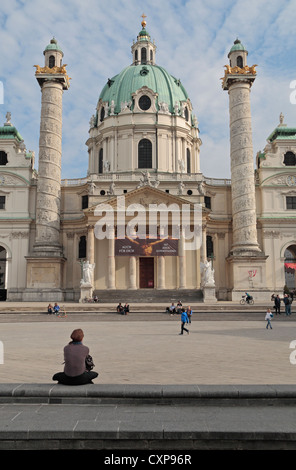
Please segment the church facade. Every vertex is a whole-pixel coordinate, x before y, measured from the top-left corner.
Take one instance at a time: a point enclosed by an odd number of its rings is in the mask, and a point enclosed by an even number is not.
[[[296,128],[288,127],[280,114],[279,125],[269,134],[264,150],[256,154],[256,169],[254,165],[250,104],[252,84],[256,78],[256,66],[247,64],[247,50],[237,39],[230,50],[221,88],[229,94],[230,148],[231,180],[206,177],[200,171],[201,139],[197,120],[189,97],[181,82],[156,63],[156,44],[152,42],[143,20],[141,30],[132,46],[132,62],[103,86],[91,120],[87,142],[88,170],[86,178],[61,180],[62,148],[62,97],[69,87],[69,78],[63,62],[63,52],[54,38],[44,50],[44,66],[36,65],[36,79],[41,89],[41,109],[38,172],[34,169],[35,153],[27,150],[19,131],[13,126],[9,112],[0,132],[0,292],[2,301],[79,301],[84,296],[119,290],[150,291],[195,292],[197,300],[213,302],[219,300],[239,300],[247,290],[256,298],[269,300],[272,293],[282,293],[285,286],[295,289],[296,244]]]

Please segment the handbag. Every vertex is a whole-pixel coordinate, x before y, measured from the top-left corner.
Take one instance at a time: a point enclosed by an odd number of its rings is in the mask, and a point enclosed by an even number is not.
[[[88,355],[87,355],[85,359],[85,363],[86,369],[87,371],[91,371],[94,368],[95,364],[93,362],[92,356]]]

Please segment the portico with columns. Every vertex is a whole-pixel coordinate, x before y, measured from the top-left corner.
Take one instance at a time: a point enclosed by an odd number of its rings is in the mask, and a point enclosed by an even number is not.
[[[147,268],[147,275],[150,275],[146,288],[165,289],[200,289],[200,270],[202,235],[197,239],[195,249],[185,249],[189,240],[185,239],[181,225],[178,226],[180,237],[174,244],[176,251],[167,252],[164,250],[160,255],[156,255],[149,246],[149,208],[154,206],[171,209],[180,210],[180,218],[183,204],[190,206],[188,201],[168,194],[151,187],[143,187],[130,192],[126,195],[124,202],[127,210],[135,205],[135,211],[139,208],[140,200],[142,206],[147,211],[145,215],[145,228],[147,235],[145,242],[146,249],[136,249],[134,254],[128,256],[122,255],[116,247],[116,242],[119,232],[126,235],[131,228],[133,223],[137,226],[136,214],[125,214],[125,226],[118,228],[122,220],[122,214],[118,214],[118,201],[116,197],[111,198],[103,204],[104,211],[108,206],[113,209],[114,225],[104,221],[105,213],[98,215],[100,204],[92,207],[85,211],[87,231],[87,258],[91,264],[95,264],[94,290],[101,290],[105,288],[109,290],[124,289],[134,290],[141,288],[141,273],[145,276],[145,259],[152,259],[152,272]],[[159,240],[163,239],[168,232],[169,236],[168,242],[175,230],[172,226],[174,222],[172,214],[168,216],[168,226],[164,227],[158,213],[157,227],[153,226]],[[106,231],[106,237],[96,236],[96,223]],[[191,207],[191,222],[192,228],[194,223],[193,216],[193,207]],[[129,244],[129,236],[125,237],[124,241]],[[150,243],[156,242],[154,236]],[[134,241],[137,243],[137,236]]]

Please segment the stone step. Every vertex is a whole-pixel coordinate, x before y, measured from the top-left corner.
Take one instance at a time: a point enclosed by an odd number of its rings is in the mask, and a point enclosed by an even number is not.
[[[110,298],[114,299],[114,302],[129,303],[151,303],[155,304],[160,303],[167,303],[170,305],[172,302],[177,303],[179,299],[187,303],[191,302],[201,302],[203,298],[202,290],[198,289],[175,289],[159,290],[153,289],[125,290],[113,290],[111,291],[106,289],[104,290],[95,290],[93,295],[97,295],[101,302],[106,303],[110,302]]]
[[[2,383],[0,387],[0,413],[1,431],[0,450],[99,450],[97,461],[108,450],[108,454],[121,455],[120,450],[130,451],[134,457],[137,451],[146,450],[153,457],[152,464],[156,463],[156,455],[170,454],[170,450],[174,448],[174,455],[188,455],[188,465],[193,463],[194,450],[296,450],[295,398],[295,385],[167,385],[97,384],[72,387],[55,384],[42,384]],[[200,463],[200,453],[195,463]]]

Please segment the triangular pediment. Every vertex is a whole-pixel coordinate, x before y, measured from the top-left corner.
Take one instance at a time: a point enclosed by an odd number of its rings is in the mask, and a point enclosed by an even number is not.
[[[118,196],[113,196],[87,209],[88,210],[84,212],[89,215],[93,214],[95,210],[100,204],[104,205],[107,204],[111,206],[114,211],[116,211],[118,206],[119,199],[120,197],[120,203],[125,205],[127,207],[133,204],[139,204],[148,209],[150,205],[158,205],[163,204],[168,207],[174,204],[180,207],[185,204],[189,205],[193,208],[194,204],[183,198],[175,195],[172,195],[156,188],[147,185],[133,190],[125,194]]]

